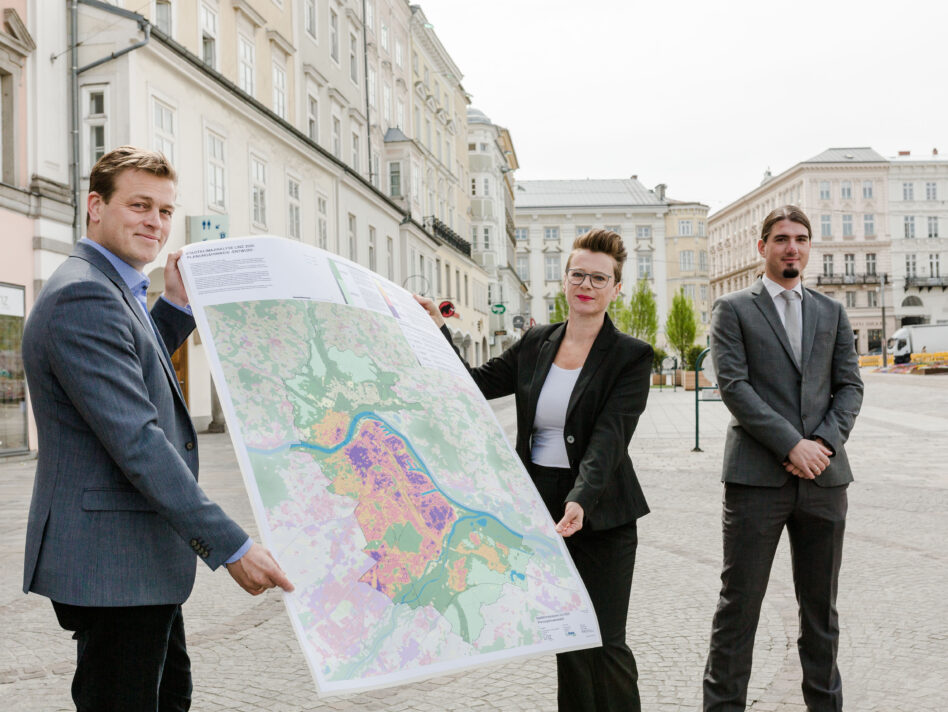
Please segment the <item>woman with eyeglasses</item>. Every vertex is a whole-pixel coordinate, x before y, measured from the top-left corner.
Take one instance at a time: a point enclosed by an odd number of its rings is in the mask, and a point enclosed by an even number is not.
[[[526,331],[520,341],[484,365],[468,370],[487,399],[515,393],[518,425],[516,448],[561,534],[590,595],[600,625],[603,647],[557,654],[559,711],[640,711],[636,663],[626,641],[626,625],[637,542],[637,519],[649,511],[628,453],[630,440],[647,400],[653,354],[650,345],[617,330],[606,311],[620,291],[622,269],[627,253],[618,233],[596,228],[577,238],[567,261],[563,284],[570,315],[565,323],[536,326]],[[415,296],[449,340],[450,336],[433,301]]]

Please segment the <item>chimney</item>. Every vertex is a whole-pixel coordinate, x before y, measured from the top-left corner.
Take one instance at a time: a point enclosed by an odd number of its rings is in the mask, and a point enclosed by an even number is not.
[[[663,183],[657,184],[654,190],[657,197],[660,201],[665,201],[665,196],[667,185]]]
[[[899,156],[910,156],[910,154],[911,152],[907,150],[903,151],[899,150],[898,153]]]

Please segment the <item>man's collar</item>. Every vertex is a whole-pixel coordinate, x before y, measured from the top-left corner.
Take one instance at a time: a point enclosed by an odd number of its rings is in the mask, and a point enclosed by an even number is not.
[[[774,298],[785,290],[783,286],[774,281],[765,274],[762,277],[762,281],[771,297]],[[791,290],[797,292],[802,299],[803,295],[802,288],[802,278],[797,283]]]
[[[93,248],[103,255],[116,270],[122,279],[133,293],[143,288],[141,286],[144,282],[144,287],[146,291],[150,281],[147,276],[140,272],[100,244],[86,237],[82,237],[79,242]]]

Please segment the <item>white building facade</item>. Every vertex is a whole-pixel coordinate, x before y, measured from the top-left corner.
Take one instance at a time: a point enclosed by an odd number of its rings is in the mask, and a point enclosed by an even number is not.
[[[549,323],[557,294],[561,291],[566,262],[575,238],[593,228],[606,228],[622,235],[628,256],[623,273],[622,297],[626,300],[640,278],[648,280],[655,295],[661,328],[668,312],[665,225],[665,216],[668,211],[667,201],[632,177],[628,179],[603,179],[520,181],[516,184],[515,205],[516,269],[521,280],[528,285],[530,300],[530,315],[534,323]]]

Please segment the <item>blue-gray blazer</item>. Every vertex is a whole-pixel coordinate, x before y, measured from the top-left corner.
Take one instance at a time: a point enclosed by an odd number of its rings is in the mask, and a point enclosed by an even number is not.
[[[197,482],[198,460],[197,439],[169,357],[194,328],[193,318],[160,300],[151,311],[160,339],[111,263],[93,248],[81,243],[42,289],[27,321],[23,341],[24,364],[38,432],[38,461],[27,529],[23,588],[62,603],[84,606],[123,606],[183,603],[193,587],[197,554],[213,569],[223,563],[247,538],[246,533],[203,493]]]

